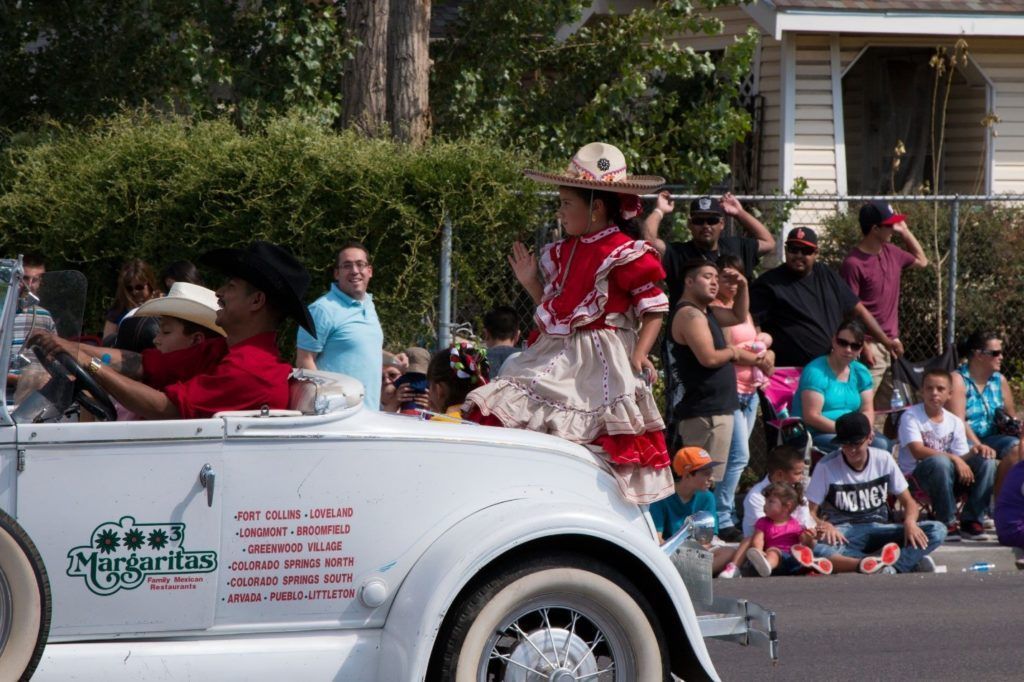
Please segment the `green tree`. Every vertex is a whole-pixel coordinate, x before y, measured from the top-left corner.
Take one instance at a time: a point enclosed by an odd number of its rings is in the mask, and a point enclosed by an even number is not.
[[[740,4],[744,0],[660,0],[650,7],[589,22],[563,39],[558,30],[577,21],[590,0],[480,0],[463,5],[449,37],[435,45],[431,95],[436,134],[450,137],[477,136],[536,153],[553,165],[563,164],[581,144],[601,139],[620,145],[635,171],[666,175],[673,181],[704,189],[727,176],[726,152],[750,130],[750,116],[736,104],[741,82],[748,70],[757,36],[752,31],[719,56],[678,47],[677,38],[686,33],[717,34],[724,28],[718,19],[701,14],[701,9]]]
[[[23,129],[32,121],[47,118],[73,123],[147,103],[199,115],[228,114],[244,126],[273,112],[294,109],[329,122],[339,116],[342,70],[351,50],[344,33],[343,3],[332,0],[260,0],[249,2],[221,0],[0,0],[0,93],[0,128]]]

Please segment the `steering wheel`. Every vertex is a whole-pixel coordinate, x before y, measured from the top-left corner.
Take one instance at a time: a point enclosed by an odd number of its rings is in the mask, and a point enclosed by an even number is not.
[[[74,378],[72,400],[78,403],[92,414],[100,421],[116,421],[117,413],[109,393],[99,385],[95,378],[82,367],[71,354],[65,351],[59,351],[51,361],[38,346],[33,346],[32,350],[42,365],[55,381],[67,381],[66,374],[70,373]]]

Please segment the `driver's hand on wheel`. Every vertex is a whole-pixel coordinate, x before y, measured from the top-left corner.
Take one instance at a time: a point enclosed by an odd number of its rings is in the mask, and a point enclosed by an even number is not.
[[[28,339],[25,344],[26,348],[33,346],[39,347],[48,358],[52,358],[62,352],[75,353],[78,349],[76,344],[62,339],[54,333],[42,331],[38,331],[33,334]]]

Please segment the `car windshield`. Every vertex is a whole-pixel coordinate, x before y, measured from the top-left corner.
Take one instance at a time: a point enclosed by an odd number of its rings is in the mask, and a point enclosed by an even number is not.
[[[45,272],[37,279],[7,276],[2,278],[4,306],[11,305],[15,308],[13,316],[3,315],[4,324],[10,326],[5,335],[9,345],[4,355],[7,359],[8,367],[5,397],[6,409],[10,412],[30,400],[41,406],[31,413],[38,416],[43,404],[49,404],[51,417],[55,409],[63,413],[65,406],[59,396],[66,393],[68,382],[63,382],[64,391],[57,391],[58,386],[50,382],[51,376],[34,352],[24,344],[35,332],[50,332],[77,343],[81,336],[85,305],[86,281],[83,275],[76,271]],[[16,421],[31,420],[27,411],[12,414]]]

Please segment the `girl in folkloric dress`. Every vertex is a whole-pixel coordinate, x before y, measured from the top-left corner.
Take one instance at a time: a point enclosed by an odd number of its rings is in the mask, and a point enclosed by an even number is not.
[[[641,207],[638,195],[657,190],[665,181],[659,177],[627,175],[623,154],[610,144],[592,143],[579,150],[564,175],[525,170],[527,176],[541,183],[557,185],[560,199],[557,216],[568,237],[543,248],[540,262],[544,283],[538,277],[536,259],[518,242],[509,260],[517,277],[538,305],[534,317],[540,333],[526,351],[505,361],[500,378],[469,393],[463,412],[469,420],[550,433],[587,446],[609,463],[624,496],[637,503],[650,503],[674,492],[663,433],[664,425],[648,385],[655,371],[647,356],[657,338],[669,301],[655,284],[665,277],[656,250],[640,238],[634,219]]]

